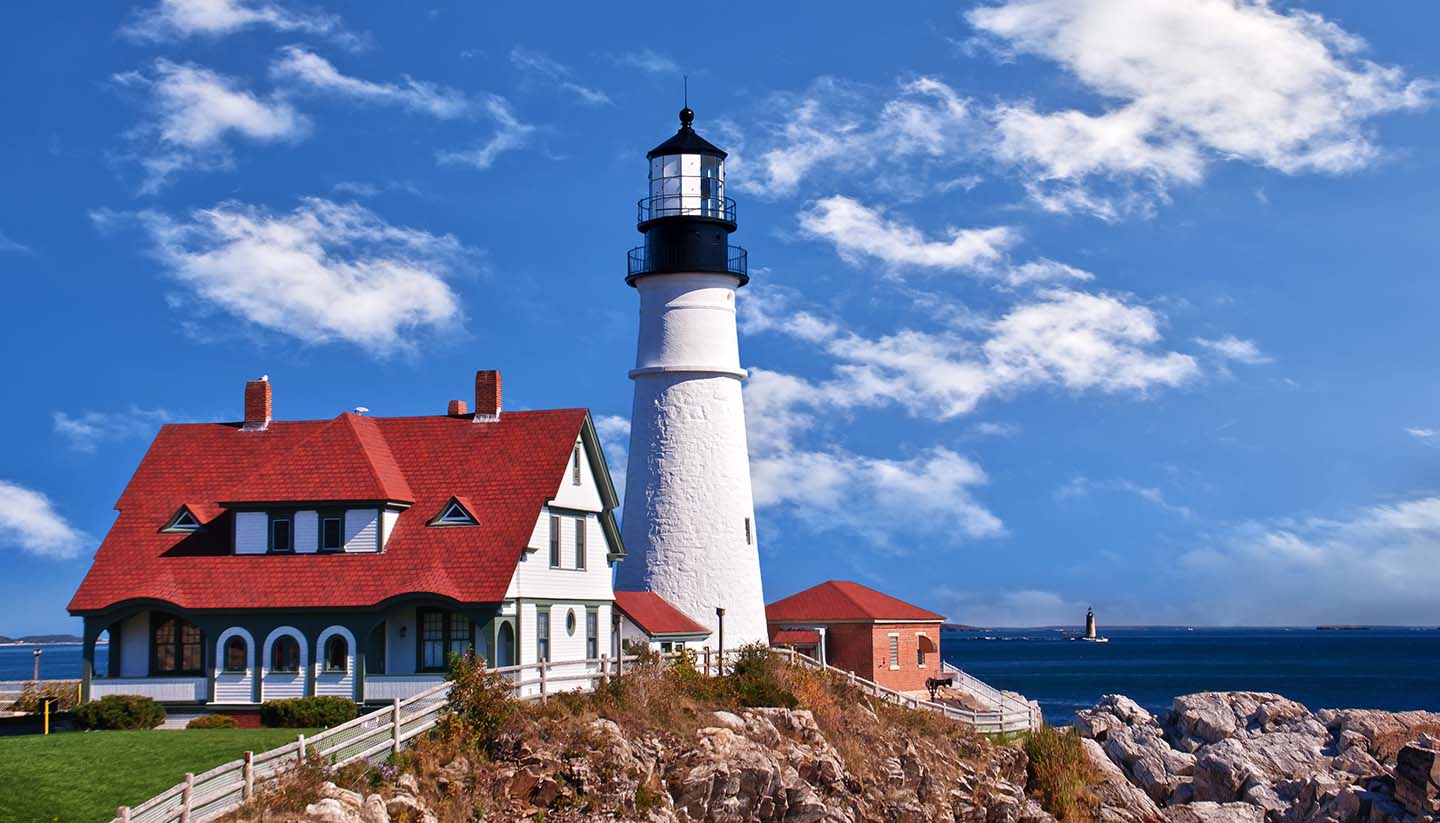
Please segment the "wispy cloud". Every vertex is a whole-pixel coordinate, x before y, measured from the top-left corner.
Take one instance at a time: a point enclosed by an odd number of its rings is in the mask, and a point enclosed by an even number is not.
[[[236,80],[192,64],[179,64],[158,58],[149,73],[133,72],[115,75],[113,80],[121,87],[144,91],[153,119],[134,129],[129,136],[146,174],[141,193],[155,193],[180,171],[190,169],[225,169],[232,165],[232,153],[228,141],[232,136],[263,143],[299,140],[308,134],[310,122],[287,101],[275,95],[265,99],[241,87]]]
[[[937,606],[951,621],[978,627],[1025,627],[1078,625],[1084,618],[1086,605],[1054,592],[1033,589],[997,592],[989,591],[965,591],[943,586],[933,591]]]
[[[145,409],[132,405],[127,409],[117,412],[86,411],[73,416],[63,411],[53,412],[52,419],[54,431],[66,440],[74,451],[93,454],[102,443],[119,440],[152,436],[159,426],[174,419],[170,412],[163,409]]]
[[[485,141],[467,149],[443,151],[436,154],[437,163],[463,165],[480,170],[488,169],[502,153],[522,148],[529,143],[536,130],[535,126],[519,121],[507,100],[497,95],[488,95],[483,102],[485,109],[497,124],[496,131]]]
[[[1436,447],[1440,445],[1440,429],[1424,427],[1407,427],[1405,430],[1407,434],[1428,446]]]
[[[0,252],[10,252],[28,255],[35,253],[30,247],[13,240],[0,231]]]
[[[1341,173],[1370,165],[1380,152],[1366,126],[1377,115],[1427,106],[1433,94],[1433,84],[1408,78],[1403,71],[1364,59],[1365,42],[1319,14],[1303,10],[1279,11],[1267,3],[1217,0],[1183,3],[1155,3],[1144,0],[1012,0],[969,10],[965,18],[1001,52],[1031,54],[1054,61],[1107,103],[1099,114],[1074,110],[1046,111],[1032,101],[1004,102],[989,112],[995,135],[994,156],[1025,170],[1035,202],[1055,211],[1084,211],[1111,218],[1163,199],[1172,186],[1199,183],[1213,159],[1239,159],[1290,174],[1306,172]]]
[[[1261,365],[1274,362],[1273,358],[1263,352],[1254,341],[1228,335],[1217,339],[1195,338],[1195,342],[1216,355],[1226,359],[1249,365]]]
[[[616,63],[650,73],[657,74],[679,74],[680,68],[677,62],[668,55],[657,52],[648,48],[640,48],[626,51],[612,56]]]
[[[322,198],[304,198],[296,209],[286,215],[234,201],[195,211],[181,219],[150,210],[126,215],[100,211],[92,216],[103,229],[129,219],[137,222],[149,236],[155,256],[200,305],[220,309],[257,326],[313,344],[349,342],[378,357],[413,350],[420,334],[457,328],[462,320],[461,301],[445,280],[469,252],[452,236],[392,225],[360,205],[336,203]]]
[[[1154,486],[1146,486],[1126,479],[1104,480],[1093,480],[1084,476],[1076,476],[1055,491],[1055,498],[1062,501],[1082,499],[1098,492],[1119,492],[1135,496],[1163,511],[1188,519],[1193,518],[1193,512],[1189,507],[1171,502],[1162,490]]]
[[[800,227],[807,234],[830,241],[843,258],[857,263],[862,257],[870,257],[891,266],[910,266],[922,269],[955,270],[980,268],[994,263],[1020,238],[1012,228],[1002,226],[983,229],[948,229],[944,240],[930,241],[915,227],[887,217],[879,210],[868,207],[849,197],[836,195],[819,200],[800,213]]]
[[[56,559],[69,559],[78,556],[81,549],[95,543],[92,537],[72,525],[58,512],[46,495],[7,480],[0,480],[0,545],[9,545],[31,554]]]
[[[587,105],[609,105],[612,101],[603,90],[581,84],[574,80],[572,70],[540,51],[517,46],[511,50],[509,57],[511,64],[530,77],[560,88],[574,95]]]
[[[160,0],[154,6],[136,11],[133,20],[120,31],[123,36],[143,42],[158,42],[196,37],[218,38],[250,28],[263,27],[279,31],[324,36],[349,47],[363,46],[364,39],[346,31],[337,16],[319,12],[291,10],[277,3],[261,0]]]
[[[270,67],[271,76],[279,82],[297,85],[315,92],[332,94],[360,102],[398,106],[441,119],[452,119],[468,116],[472,111],[472,104],[463,93],[455,89],[406,77],[399,83],[376,82],[343,74],[328,60],[302,47],[291,46],[283,48]]]

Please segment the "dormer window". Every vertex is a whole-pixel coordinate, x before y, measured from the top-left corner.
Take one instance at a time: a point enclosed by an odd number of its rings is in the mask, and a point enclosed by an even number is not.
[[[460,500],[452,497],[437,517],[430,521],[431,526],[453,526],[476,525],[478,521]]]
[[[279,553],[288,553],[294,551],[292,521],[291,516],[287,515],[271,515],[269,523],[270,529],[270,538],[269,551]]]
[[[171,520],[162,530],[163,532],[182,533],[187,533],[199,530],[201,525],[187,507],[182,506],[180,510],[173,516]]]

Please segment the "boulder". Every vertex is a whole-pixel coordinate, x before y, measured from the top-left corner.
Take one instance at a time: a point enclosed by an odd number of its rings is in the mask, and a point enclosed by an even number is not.
[[[1105,753],[1123,769],[1132,782],[1144,790],[1157,803],[1165,803],[1185,784],[1189,783],[1195,768],[1195,755],[1173,750],[1162,736],[1158,726],[1152,725],[1126,726],[1110,730],[1104,744]]]
[[[1392,712],[1369,710],[1348,709],[1344,710],[1323,710],[1315,716],[1342,744],[1342,748],[1354,745],[1357,738],[1365,741],[1368,752],[1384,765],[1394,766],[1397,753],[1408,744],[1426,735],[1440,734],[1440,713],[1420,711]]]
[[[307,819],[316,823],[359,823],[359,815],[353,810],[348,808],[338,800],[334,798],[322,798],[315,803],[307,805],[305,812]]]
[[[1099,816],[1101,823],[1164,823],[1164,818],[1159,808],[1149,795],[1130,783],[1124,772],[1107,756],[1099,743],[1091,738],[1082,738],[1081,742],[1089,759],[1100,775],[1101,781],[1094,789],[1101,802]]]
[[[1398,752],[1395,770],[1395,800],[1416,816],[1440,814],[1440,751],[1408,744]]]
[[[378,794],[373,794],[366,797],[359,814],[359,823],[392,823],[384,799]]]
[[[1168,718],[1174,738],[1193,738],[1208,744],[1212,744],[1246,731],[1269,732],[1284,729],[1311,717],[1310,713],[1303,705],[1276,694],[1253,692],[1204,692],[1175,698]],[[1325,730],[1317,724],[1312,729]]]
[[[1322,754],[1322,741],[1309,735],[1286,732],[1277,732],[1249,737],[1230,737],[1203,748],[1197,757],[1194,773],[1195,799],[1200,801],[1229,802],[1244,799],[1254,801],[1265,799],[1264,805],[1269,806],[1268,798],[1248,798],[1244,796],[1247,790],[1257,786],[1270,787],[1283,781],[1302,781],[1318,773],[1329,771],[1331,759]]]
[[[1075,726],[1081,736],[1104,741],[1111,730],[1134,726],[1156,726],[1153,715],[1125,695],[1104,695],[1100,701],[1090,708],[1078,711],[1075,716]]]
[[[1243,802],[1221,803],[1206,801],[1198,801],[1192,803],[1164,808],[1163,813],[1169,823],[1264,823],[1264,810],[1255,805]]]

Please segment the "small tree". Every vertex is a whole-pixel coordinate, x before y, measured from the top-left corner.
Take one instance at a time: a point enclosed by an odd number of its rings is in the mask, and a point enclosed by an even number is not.
[[[484,661],[472,652],[452,656],[448,678],[452,683],[445,721],[453,731],[461,731],[475,738],[476,745],[488,752],[492,752],[499,733],[515,713],[516,706],[511,694],[511,683],[507,677],[489,670]]]

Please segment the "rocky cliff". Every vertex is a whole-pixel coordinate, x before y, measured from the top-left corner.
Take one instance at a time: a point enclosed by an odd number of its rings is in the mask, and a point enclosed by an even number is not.
[[[1208,692],[1176,698],[1170,710],[1156,717],[1124,696],[1112,695],[1076,715],[1076,726],[1110,790],[1128,821],[1163,818],[1172,823],[1435,823],[1440,817],[1436,788],[1440,781],[1440,713],[1357,710],[1312,710],[1278,695],[1247,692]]]

